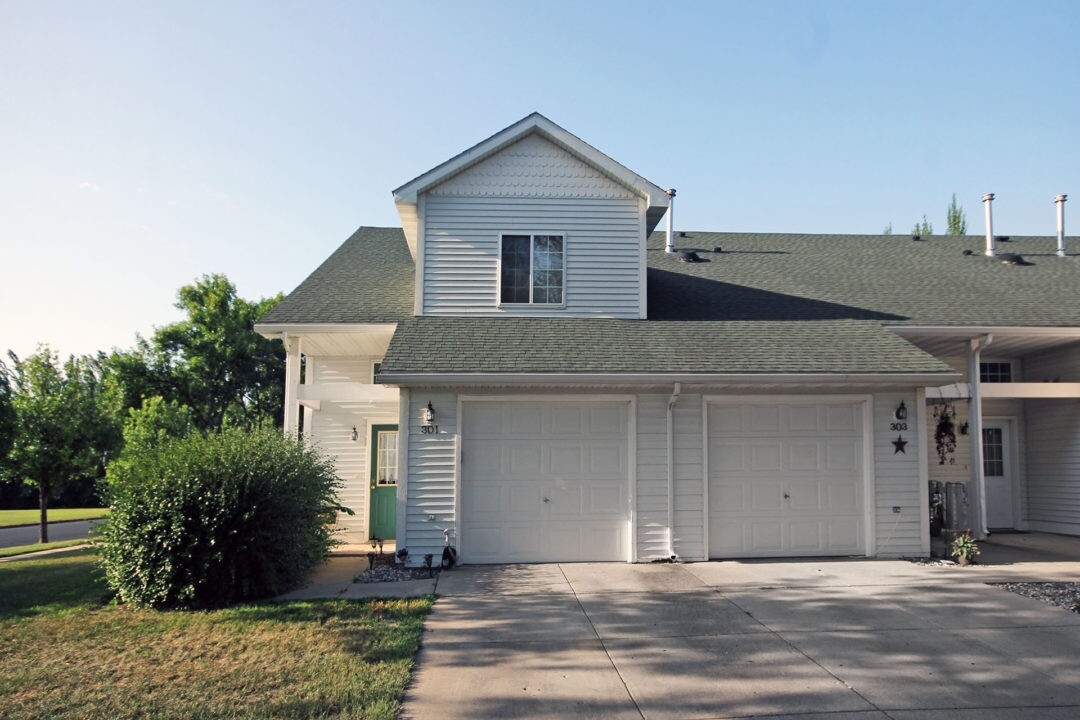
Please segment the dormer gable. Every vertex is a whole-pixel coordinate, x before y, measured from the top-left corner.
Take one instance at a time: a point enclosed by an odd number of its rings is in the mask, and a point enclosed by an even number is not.
[[[669,199],[665,191],[598,150],[539,113],[535,112],[394,190],[393,195],[410,251],[415,259],[417,252],[418,220],[418,201],[421,194],[443,184],[451,188],[463,188],[463,183],[451,183],[454,178],[532,135],[538,136],[524,148],[543,147],[536,141],[542,138],[555,147],[560,149],[599,176],[609,179],[646,203],[646,236],[654,229],[667,210]],[[477,182],[474,175],[470,182]]]

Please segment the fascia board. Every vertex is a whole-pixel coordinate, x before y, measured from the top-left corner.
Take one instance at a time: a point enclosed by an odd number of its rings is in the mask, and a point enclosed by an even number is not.
[[[651,207],[668,207],[669,199],[665,191],[538,113],[534,113],[501,131],[394,190],[393,195],[396,204],[415,204],[420,193],[494,154],[532,132],[538,132],[589,164],[596,167],[613,179],[647,199]]]
[[[989,333],[996,336],[1039,337],[1053,336],[1058,337],[1080,337],[1080,327],[1062,326],[929,326],[885,325],[884,328],[902,336],[943,336],[972,337],[981,336]]]
[[[254,331],[263,336],[274,340],[285,334],[293,334],[300,335],[304,334],[321,333],[329,334],[334,333],[350,334],[369,333],[383,333],[392,334],[396,329],[398,323],[268,323],[259,323],[254,325]]]
[[[960,378],[960,373],[951,371],[934,373],[766,374],[651,373],[647,374],[575,373],[457,373],[453,374],[431,373],[380,373],[376,382],[391,385],[450,385],[484,383],[501,383],[527,385],[572,384],[664,384],[675,382],[694,384],[789,384],[860,385],[893,384],[930,385]]]

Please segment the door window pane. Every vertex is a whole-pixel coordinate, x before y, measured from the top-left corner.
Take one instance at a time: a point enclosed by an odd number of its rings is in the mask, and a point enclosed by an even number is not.
[[[1001,428],[984,428],[983,433],[984,475],[988,477],[1004,477],[1003,432]]]
[[[397,485],[397,465],[398,431],[394,431],[379,431],[377,435],[376,484],[381,485]]]

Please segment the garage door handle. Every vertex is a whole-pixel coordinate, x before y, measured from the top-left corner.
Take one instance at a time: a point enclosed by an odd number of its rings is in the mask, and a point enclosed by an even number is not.
[[[550,502],[550,498],[546,497],[544,497],[543,500],[544,503],[548,503]]]
[[[790,499],[790,495],[789,494],[785,492],[783,495],[784,499]]]

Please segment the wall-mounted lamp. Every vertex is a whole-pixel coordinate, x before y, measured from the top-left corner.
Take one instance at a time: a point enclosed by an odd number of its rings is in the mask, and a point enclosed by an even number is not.
[[[358,433],[357,427],[354,425],[351,432],[351,438],[353,442],[357,441],[359,436]]]
[[[431,402],[429,401],[426,408],[425,407],[422,413],[422,419],[424,423],[429,425],[434,423],[436,418],[436,414]]]
[[[908,414],[907,409],[905,404],[902,400],[899,405],[896,409],[894,415],[895,419],[899,421],[907,420]]]

